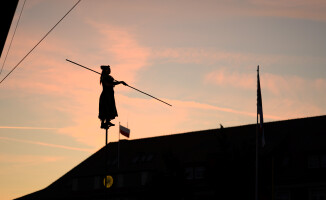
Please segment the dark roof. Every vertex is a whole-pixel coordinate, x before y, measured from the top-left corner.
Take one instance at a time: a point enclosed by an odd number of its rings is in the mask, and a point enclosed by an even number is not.
[[[219,155],[227,152],[231,149],[245,147],[251,151],[255,149],[256,124],[250,124],[241,126],[197,131],[156,137],[131,140],[120,140],[120,147],[120,165],[119,171],[137,171],[145,168],[148,170],[163,170],[167,167],[165,163],[160,163],[160,159],[168,157],[169,159],[178,158],[179,162],[200,162],[205,160],[207,155]],[[274,150],[291,151],[319,151],[326,139],[326,134],[324,130],[324,124],[326,124],[326,115],[323,116],[311,117],[264,123],[264,130],[266,142],[265,151],[266,154]],[[118,171],[117,167],[118,142],[112,142],[102,148],[43,190],[27,195],[17,199],[31,199],[37,196],[39,197],[48,192],[53,191],[61,191],[57,188],[63,189],[67,183],[71,184],[73,177],[85,177],[103,174],[107,171],[105,160],[108,160],[107,164],[111,172]],[[147,161],[155,161],[148,164]],[[141,162],[142,165],[136,164]]]

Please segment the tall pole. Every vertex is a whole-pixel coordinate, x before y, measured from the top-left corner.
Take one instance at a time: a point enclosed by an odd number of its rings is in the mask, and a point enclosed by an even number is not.
[[[120,121],[119,123],[119,127],[118,132],[119,130],[118,135],[119,135],[118,140],[118,170],[120,166]]]
[[[257,115],[256,132],[256,155],[255,172],[255,200],[258,200],[258,160],[259,152],[258,154],[259,146],[258,148],[259,142],[259,133],[258,116],[258,88],[257,90]],[[258,87],[258,80],[259,70],[259,66],[258,64],[257,71],[257,89]]]
[[[106,147],[108,140],[108,128],[104,129],[106,130],[106,134],[105,145]]]
[[[256,161],[255,165],[256,163],[255,170],[255,200],[258,200],[258,142],[259,144],[258,137],[258,115],[257,113],[257,118],[256,133]]]
[[[106,173],[107,173],[108,157],[108,149],[107,145],[108,141],[108,127],[104,130],[106,130],[106,134],[105,145],[104,150],[105,148],[105,166],[104,170],[105,176],[104,175],[105,181],[105,190],[104,194],[106,200],[107,198],[107,187],[108,181],[107,183],[108,179]]]
[[[275,198],[275,191],[274,180],[275,182],[274,177],[274,156],[272,156],[272,200],[276,199]]]

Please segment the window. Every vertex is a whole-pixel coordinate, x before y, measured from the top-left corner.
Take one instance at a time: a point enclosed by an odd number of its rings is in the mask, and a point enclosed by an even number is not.
[[[117,158],[111,158],[113,159],[109,159],[107,162],[107,165],[110,166],[117,166]]]
[[[195,167],[195,176],[194,174],[195,178],[196,179],[200,179],[204,178],[205,173],[206,169],[207,168],[200,166],[202,167]]]
[[[101,179],[100,181],[100,176],[95,176],[94,179],[94,189],[100,189],[100,183]]]
[[[141,175],[141,185],[147,185],[150,181],[150,176],[149,172],[142,172]]]
[[[186,169],[185,167],[184,175],[185,179],[190,180],[192,180],[194,177],[194,169],[191,167],[187,167]]]
[[[326,192],[323,190],[312,190],[310,193],[310,197],[311,195],[310,199],[313,200],[326,200]]]
[[[134,164],[138,162],[139,158],[138,154],[137,156],[133,157],[132,162]]]
[[[282,161],[282,167],[288,167],[290,162],[290,160],[288,156],[285,156]]]
[[[72,182],[72,189],[73,191],[77,191],[78,189],[78,179],[76,178],[74,178]]]
[[[315,155],[312,155],[308,157],[308,168],[318,168],[320,167],[319,156]]]
[[[154,157],[154,154],[150,153],[151,154],[139,153],[133,157],[131,161],[132,164],[141,163],[152,162]]]
[[[141,162],[145,162],[146,160],[146,155],[142,155],[141,158]]]
[[[202,166],[198,166],[196,167],[189,167],[185,168],[184,173],[184,175],[185,179],[189,180],[198,179],[202,179],[206,176],[205,175],[206,168]]]
[[[276,200],[290,200],[291,198],[290,191],[277,191],[275,197]]]
[[[153,154],[149,154],[146,159],[146,162],[151,162],[153,160],[154,156]]]
[[[322,155],[321,158],[321,168],[326,168],[326,155]]]
[[[308,168],[326,168],[326,155],[324,154],[322,155],[312,155],[308,156]]]
[[[124,183],[124,176],[121,174],[117,175],[117,176],[115,180],[116,180],[116,186],[119,187],[123,187]]]

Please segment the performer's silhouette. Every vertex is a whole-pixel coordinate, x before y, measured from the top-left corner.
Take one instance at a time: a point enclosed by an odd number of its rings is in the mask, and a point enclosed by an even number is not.
[[[102,71],[100,80],[100,84],[102,84],[103,90],[100,97],[99,102],[99,116],[98,116],[101,121],[101,128],[106,129],[110,126],[114,126],[114,124],[110,122],[116,117],[118,116],[118,115],[115,102],[114,93],[114,89],[113,89],[115,85],[121,84],[128,85],[123,81],[117,81],[110,75],[111,71],[110,66],[108,65],[102,65],[101,67]]]

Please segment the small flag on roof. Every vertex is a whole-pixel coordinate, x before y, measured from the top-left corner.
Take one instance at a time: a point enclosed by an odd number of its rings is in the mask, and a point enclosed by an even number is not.
[[[126,137],[128,137],[129,139],[130,133],[130,129],[127,128],[121,125],[119,127],[119,132]]]

